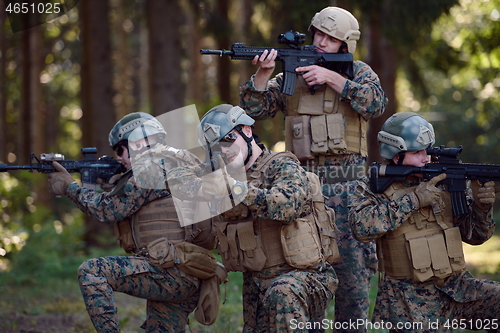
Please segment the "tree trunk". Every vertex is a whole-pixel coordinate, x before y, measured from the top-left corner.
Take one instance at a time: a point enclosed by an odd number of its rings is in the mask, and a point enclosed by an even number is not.
[[[188,78],[189,76],[189,83],[186,90],[187,94],[186,99],[189,101],[203,102],[205,95],[205,77],[203,68],[202,57],[200,54],[200,50],[202,47],[202,35],[201,28],[199,23],[200,19],[200,12],[197,7],[198,6],[187,6],[186,15],[187,21],[187,25],[189,28],[187,37],[189,41],[188,45],[189,63]]]
[[[365,35],[368,34],[369,44],[368,48],[369,52],[369,56],[367,62],[378,75],[382,86],[389,100],[388,105],[384,113],[380,117],[370,120],[368,134],[368,162],[379,161],[384,160],[379,156],[377,141],[377,135],[386,119],[396,112],[397,108],[396,94],[395,93],[396,75],[398,64],[398,58],[397,51],[394,47],[390,46],[386,38],[380,32],[381,20],[377,15],[371,15],[368,29],[364,30]]]
[[[177,0],[164,1],[151,0],[147,0],[146,7],[149,37],[150,91],[150,98],[153,115],[157,116],[169,111],[182,107],[184,103],[184,85],[182,81],[182,73],[181,58],[182,52],[180,30],[182,22],[182,14],[181,9]]]
[[[102,0],[86,0],[81,2],[82,38],[83,51],[82,66],[82,109],[83,113],[82,122],[82,129],[83,133],[82,142],[84,147],[96,146],[99,155],[113,155],[112,150],[109,146],[108,137],[109,132],[116,122],[114,107],[112,101],[114,93],[112,86],[112,66],[110,56],[111,47],[108,17],[109,5],[108,1]],[[102,224],[87,216],[86,221],[86,233],[84,237],[88,246],[102,246],[98,236],[102,237],[103,232],[109,229]]]
[[[232,91],[230,82],[231,74],[231,62],[230,57],[225,56],[218,58],[217,78],[219,95],[223,102],[233,104],[237,104],[238,98],[232,95]],[[219,29],[216,33],[217,47],[219,49],[227,49],[230,47],[231,39],[230,41],[231,33],[231,25],[228,14],[229,10],[229,0],[217,0],[217,12],[216,16],[219,21]]]

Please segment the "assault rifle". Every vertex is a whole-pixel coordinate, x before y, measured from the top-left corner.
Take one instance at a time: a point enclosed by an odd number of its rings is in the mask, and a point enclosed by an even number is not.
[[[295,70],[295,68],[312,65],[319,65],[339,73],[344,74],[351,80],[353,77],[353,55],[350,53],[341,54],[335,53],[320,53],[314,45],[299,46],[305,41],[305,35],[291,30],[278,36],[278,43],[285,44],[291,48],[273,48],[278,52],[276,60],[281,62],[283,73],[283,82],[280,92],[289,95],[293,95],[298,74]],[[262,47],[248,46],[244,43],[233,43],[230,50],[213,50],[201,49],[200,54],[228,55],[234,60],[252,60],[256,55],[260,55],[266,50],[271,51],[272,47]],[[318,85],[311,88],[312,93],[321,86]]]
[[[369,181],[371,190],[376,193],[383,193],[394,181],[404,181],[408,175],[420,174],[426,179],[430,179],[443,173],[447,174],[447,178],[437,184],[447,184],[447,190],[450,194],[452,203],[453,213],[456,216],[464,214],[468,212],[465,194],[467,180],[477,180],[483,183],[490,181],[500,181],[500,165],[490,164],[479,164],[463,163],[458,158],[462,150],[462,146],[451,148],[447,148],[441,146],[438,148],[431,147],[427,149],[427,154],[432,156],[437,160],[422,167],[395,165],[383,165],[378,162],[372,162],[370,169],[370,179]]]
[[[0,172],[6,172],[12,170],[27,170],[31,172],[35,171],[43,173],[47,173],[58,172],[52,165],[52,161],[56,161],[62,165],[69,173],[80,173],[82,183],[93,184],[97,184],[97,178],[101,178],[106,184],[112,176],[126,171],[124,166],[112,157],[105,155],[97,159],[96,156],[97,152],[97,148],[93,147],[88,147],[80,149],[84,159],[80,161],[64,160],[64,155],[57,153],[41,154],[39,159],[34,153],[30,153],[30,164],[18,166],[4,164],[0,164]]]

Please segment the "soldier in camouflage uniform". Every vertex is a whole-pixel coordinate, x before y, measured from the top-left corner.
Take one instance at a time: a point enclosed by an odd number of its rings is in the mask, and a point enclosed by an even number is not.
[[[188,315],[196,308],[200,293],[201,279],[184,272],[176,265],[169,268],[163,268],[151,263],[147,253],[148,245],[153,240],[165,237],[174,244],[192,237],[194,229],[198,229],[197,236],[187,241],[209,248],[214,248],[215,236],[211,229],[211,223],[197,224],[191,229],[181,227],[165,179],[167,169],[182,164],[198,164],[197,158],[189,153],[165,145],[164,140],[166,133],[161,123],[152,116],[141,111],[126,116],[115,125],[109,136],[110,145],[117,152],[118,158],[128,170],[116,180],[115,186],[102,193],[85,188],[76,183],[68,172],[59,163],[53,162],[58,172],[49,175],[49,185],[51,192],[57,195],[66,195],[85,213],[100,221],[114,226],[119,241],[126,251],[136,255],[130,256],[114,256],[91,259],[84,262],[78,270],[79,283],[87,309],[96,331],[102,333],[119,333],[120,329],[117,313],[117,308],[113,292],[117,291],[147,300],[147,318],[142,327],[148,332],[184,332]],[[103,189],[110,184],[103,184]],[[135,155],[132,160],[129,154]]]
[[[468,213],[453,217],[450,194],[437,183],[446,178],[446,174],[442,174],[428,181],[424,181],[417,175],[408,176],[405,182],[393,182],[384,193],[375,193],[370,189],[368,176],[359,180],[353,190],[349,218],[354,236],[362,242],[377,240],[380,268],[385,274],[380,284],[372,322],[394,332],[445,332],[454,329],[477,328],[497,332],[499,327],[500,313],[500,283],[475,278],[466,270],[462,241],[474,245],[481,244],[490,238],[496,228],[492,216],[492,205],[495,199],[494,182],[487,182],[482,185],[472,180],[467,202]],[[393,114],[385,123],[378,136],[379,151],[389,164],[409,165],[420,167],[431,161],[425,149],[435,143],[433,126],[415,112]]]
[[[255,57],[252,64],[257,64],[259,68],[254,76],[240,88],[240,104],[253,119],[263,119],[273,117],[281,110],[285,116],[285,132],[286,148],[297,155],[306,169],[318,174],[324,183],[323,192],[328,199],[328,205],[335,209],[337,225],[339,229],[339,247],[341,259],[333,265],[339,279],[339,286],[336,295],[335,319],[345,327],[349,327],[349,322],[368,318],[370,280],[376,269],[375,243],[360,243],[353,238],[347,220],[348,210],[347,206],[348,198],[345,180],[359,179],[364,174],[367,154],[367,122],[383,113],[388,102],[377,75],[367,64],[361,61],[354,61],[354,75],[352,79],[348,79],[337,73],[321,66],[309,66],[296,69],[304,74],[298,77],[294,95],[290,97],[279,92],[283,83],[283,73],[278,74],[275,78],[270,79],[275,67],[276,50]],[[313,44],[317,47],[319,52],[340,53],[354,53],[360,34],[358,22],[352,14],[338,7],[328,7],[314,15],[309,29],[313,35]],[[311,91],[312,87],[319,84],[321,88]]]
[[[333,297],[338,281],[330,264],[317,256],[319,244],[310,242],[318,235],[312,230],[303,234],[304,242],[300,244],[293,236],[284,246],[279,235],[290,235],[296,231],[297,221],[308,221],[312,210],[312,196],[307,175],[294,158],[274,156],[275,154],[256,142],[252,129],[254,122],[240,107],[224,104],[210,109],[202,119],[198,128],[200,144],[206,143],[203,148],[222,152],[218,163],[228,165],[204,176],[201,169],[178,168],[169,172],[168,179],[174,193],[183,193],[185,199],[199,195],[209,199],[223,197],[230,189],[233,200],[241,203],[228,210],[223,210],[216,225],[218,240],[218,250],[228,271],[243,271],[243,297],[244,333],[285,332],[313,332],[315,328],[321,331],[320,322],[326,307]],[[248,183],[235,179],[226,170],[245,169]],[[285,258],[285,248],[295,248],[305,256],[294,263],[293,253],[287,252],[290,257]],[[264,161],[270,161],[266,168],[261,170]]]

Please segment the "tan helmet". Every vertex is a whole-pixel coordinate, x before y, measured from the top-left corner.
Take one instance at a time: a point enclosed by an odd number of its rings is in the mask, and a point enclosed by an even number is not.
[[[315,15],[312,19],[309,30],[313,27],[335,38],[345,42],[347,44],[349,53],[354,53],[357,41],[360,37],[359,25],[357,20],[350,12],[338,7],[327,7],[315,14]]]

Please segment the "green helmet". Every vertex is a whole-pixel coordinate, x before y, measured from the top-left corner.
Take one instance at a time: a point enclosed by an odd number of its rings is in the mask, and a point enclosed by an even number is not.
[[[402,113],[396,113],[386,120],[381,130],[378,134],[377,140],[379,148],[379,152],[382,157],[388,159],[392,159],[397,153],[408,151],[419,151],[427,148],[435,143],[435,137],[433,127],[430,123],[419,114],[411,112],[404,112]]]
[[[153,116],[147,113],[141,112],[135,112],[127,115],[117,122],[109,134],[109,143],[113,150],[119,142],[123,140],[128,140],[134,142],[149,136],[156,134],[162,134],[166,135],[166,132],[161,123]]]
[[[357,19],[347,10],[337,7],[327,7],[315,14],[316,15],[312,18],[309,30],[313,27],[325,33],[326,34],[344,42],[347,44],[349,53],[354,53],[357,41],[360,37],[359,25]]]
[[[202,118],[198,127],[198,142],[202,147],[206,148],[207,142],[213,147],[216,144],[227,134],[232,130],[239,125],[244,125],[251,126],[256,122],[250,117],[249,117],[241,107],[228,104],[223,104],[214,107],[207,112]]]

